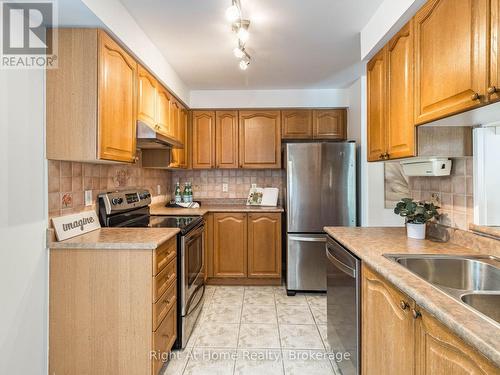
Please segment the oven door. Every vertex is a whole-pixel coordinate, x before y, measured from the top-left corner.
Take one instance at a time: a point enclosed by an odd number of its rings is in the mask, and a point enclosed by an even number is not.
[[[182,256],[182,283],[181,287],[182,291],[181,299],[182,307],[182,316],[185,316],[190,310],[190,304],[198,302],[193,296],[200,288],[204,283],[204,226],[202,223],[182,237],[182,244],[181,248]]]

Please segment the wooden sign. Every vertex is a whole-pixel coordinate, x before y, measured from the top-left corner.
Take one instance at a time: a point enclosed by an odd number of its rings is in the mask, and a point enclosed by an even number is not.
[[[62,241],[101,228],[98,217],[95,211],[85,211],[80,213],[58,217],[52,218],[52,222],[55,230],[56,236],[58,241]]]

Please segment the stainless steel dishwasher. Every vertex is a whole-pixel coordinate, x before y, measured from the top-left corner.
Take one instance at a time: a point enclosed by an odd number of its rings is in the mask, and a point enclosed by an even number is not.
[[[346,375],[360,375],[360,291],[360,260],[331,237],[328,237],[326,251],[328,261],[327,270],[327,326],[328,342],[332,351],[335,355],[335,361],[340,373]]]

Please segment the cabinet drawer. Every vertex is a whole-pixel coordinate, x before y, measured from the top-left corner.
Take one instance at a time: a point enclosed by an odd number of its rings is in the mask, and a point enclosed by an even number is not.
[[[153,276],[157,275],[161,271],[167,266],[172,259],[176,257],[177,243],[177,239],[178,238],[174,237],[159,247],[154,251],[153,260]]]
[[[153,358],[153,374],[155,375],[159,372],[163,365],[163,363],[159,358],[169,358],[165,353],[169,353],[176,339],[176,308],[171,308],[167,315],[153,335],[153,349],[157,354],[158,359]]]
[[[176,258],[174,258],[159,274],[153,277],[153,302],[156,302],[175,280],[176,278]]]
[[[169,311],[176,303],[176,283],[174,282],[160,298],[157,302],[153,304],[153,331],[155,331],[158,327]]]

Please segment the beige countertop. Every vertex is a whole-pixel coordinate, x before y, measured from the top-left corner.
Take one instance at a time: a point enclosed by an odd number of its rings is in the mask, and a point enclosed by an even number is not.
[[[137,249],[152,250],[156,248],[173,237],[179,232],[179,228],[102,228],[64,241],[58,242],[54,241],[53,233],[52,229],[48,231],[48,248],[53,249],[125,249],[132,250]]]
[[[478,254],[473,250],[450,243],[440,243],[427,240],[420,240],[408,239],[404,228],[376,228],[326,227],[325,231],[336,240],[355,254],[367,265],[384,277],[412,299],[421,307],[426,310],[462,339],[478,350],[498,366],[500,366],[500,325],[495,324],[412,273],[400,265],[384,257],[383,254]]]
[[[481,234],[483,234],[500,239],[500,227],[498,226],[483,226],[474,224],[470,224],[470,226],[469,227],[471,231]]]
[[[150,215],[175,215],[198,216],[202,216],[209,212],[275,212],[279,213],[284,211],[282,207],[278,206],[274,207],[253,206],[226,204],[214,205],[204,205],[199,208],[177,208],[165,207],[165,203],[158,203],[150,205]]]

